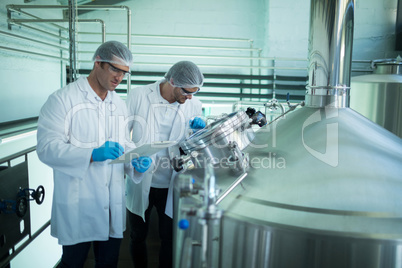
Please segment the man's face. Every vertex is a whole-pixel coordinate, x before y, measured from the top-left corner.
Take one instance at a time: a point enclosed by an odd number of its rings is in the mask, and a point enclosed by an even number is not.
[[[113,91],[121,82],[125,76],[126,73],[129,72],[129,67],[124,65],[115,64],[111,64],[106,62],[96,62],[100,65],[98,67],[97,78],[102,88],[109,91]]]
[[[193,96],[191,93],[197,92],[200,90],[196,87],[192,88],[185,88],[175,87],[173,93],[176,101],[181,104],[184,104],[187,99],[192,99],[192,95]]]

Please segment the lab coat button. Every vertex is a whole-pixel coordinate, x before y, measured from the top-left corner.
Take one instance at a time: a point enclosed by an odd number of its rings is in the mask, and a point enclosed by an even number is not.
[[[108,206],[105,206],[104,209],[107,210],[108,208]]]

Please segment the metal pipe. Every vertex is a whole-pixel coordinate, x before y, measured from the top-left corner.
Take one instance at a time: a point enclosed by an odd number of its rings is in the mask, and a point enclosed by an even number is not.
[[[253,49],[253,45],[254,41],[250,42],[250,46],[249,44],[250,49]],[[250,50],[250,57],[253,57],[253,50]],[[254,60],[250,59],[250,66],[253,66],[253,61]],[[250,68],[250,73],[252,76],[253,72],[253,68]]]
[[[127,6],[127,46],[130,50],[131,52],[131,11]],[[127,78],[127,95],[129,94],[131,87],[131,72],[129,72],[129,74]]]
[[[240,42],[251,42],[254,40],[250,39],[230,38],[224,38],[206,37],[186,36],[165,35],[157,35],[137,34],[131,34],[131,37],[140,37],[153,38],[174,39],[198,40],[219,41]],[[118,33],[109,33],[109,35],[117,35],[117,36],[121,35],[125,35],[126,34]],[[96,34],[98,33],[88,32],[81,32],[79,33],[86,34]]]
[[[37,19],[43,19],[39,17],[29,13],[21,10],[22,9],[15,9],[11,7],[7,6],[7,9],[11,11],[17,12]],[[60,25],[53,23],[51,23],[51,25],[56,27],[62,30],[67,31],[68,31],[68,28],[60,26]]]
[[[283,70],[307,70],[307,68],[305,67],[285,67],[281,66],[281,67],[260,66],[253,66],[250,68],[258,69],[264,69],[268,70],[272,69]],[[198,64],[199,67],[212,68],[249,68],[251,67],[247,65],[214,65]],[[171,63],[156,62],[152,63],[148,62],[136,62],[136,65],[145,65],[166,66],[171,66]],[[352,71],[361,72],[371,72],[371,70],[357,69],[352,69]],[[89,63],[92,61],[84,60],[79,60],[79,62],[85,63]]]
[[[243,56],[229,56],[209,55],[189,55],[173,54],[153,53],[133,53],[134,56],[145,56],[172,57],[184,57],[203,58],[207,58],[226,59],[231,59],[258,60],[272,60],[272,58],[264,57]],[[297,60],[303,61],[307,61],[306,59],[302,60],[303,59],[299,59]]]
[[[199,67],[212,68],[248,68],[259,69],[263,69],[292,70],[307,70],[307,68],[299,67],[278,67],[262,66],[258,66],[238,65],[214,65],[202,64],[198,64]],[[137,65],[148,65],[167,66],[171,66],[171,63],[160,63],[140,62],[136,62]]]
[[[67,5],[16,5],[12,4],[5,6],[9,9],[10,8],[18,10],[21,9],[67,9],[70,7]],[[85,9],[94,10],[98,9],[115,10],[126,9],[129,7],[125,6],[121,6],[105,5],[87,6],[83,5],[79,5],[78,4],[77,9]]]
[[[64,37],[62,37],[58,35],[53,34],[48,32],[31,26],[20,23],[13,22],[9,22],[9,24],[14,24],[25,27],[26,28],[37,31],[42,33],[56,38],[60,40],[69,41],[69,39]]]
[[[1,34],[17,38],[25,40],[34,42],[45,45],[53,47],[58,49],[67,51],[69,49],[61,46],[48,43],[38,40],[29,38],[24,36],[21,36],[7,32],[1,31],[0,29],[0,34]]]
[[[135,43],[134,46],[156,47],[173,48],[183,48],[202,49],[207,49],[226,50],[232,50],[251,51],[259,51],[262,49],[258,48],[252,48],[232,47],[222,47],[202,46],[196,46],[176,45],[171,45],[161,44],[163,45],[157,44],[153,44],[139,43]]]
[[[76,50],[75,36],[76,36],[76,16],[75,10],[76,4],[76,0],[69,0],[69,20],[68,18],[69,26],[69,64],[70,62],[69,71],[69,76],[68,78],[70,83],[74,82],[77,79]]]
[[[134,57],[135,56],[145,56],[156,57],[154,56],[161,57],[176,57],[197,58],[203,58],[224,59],[231,59],[250,60],[248,59],[255,60],[271,60],[274,58],[262,57],[238,56],[233,56],[205,55],[193,55],[185,54],[187,55],[179,54],[174,54],[154,53],[132,53]],[[90,54],[94,52],[90,51],[80,51],[80,53],[88,53]],[[294,61],[305,61],[307,62],[307,59],[294,59]],[[292,59],[284,59],[281,61],[293,61]],[[78,43],[84,43],[79,41],[78,41]]]
[[[341,108],[349,106],[349,100],[350,82],[353,36],[354,12],[354,0],[335,0],[331,1],[323,0],[311,0],[310,23],[309,50],[309,79],[306,97],[306,105],[312,107],[321,107],[328,106]]]
[[[76,6],[76,9],[97,10],[101,9],[108,10],[119,10],[123,9],[127,10],[127,45],[130,50],[131,46],[131,9],[127,6],[120,6],[104,5],[90,6],[86,6],[80,5],[82,6]],[[54,9],[65,9],[70,8],[71,5],[67,6],[44,5],[7,5],[7,11],[14,9],[18,10],[25,9],[43,9],[47,8]],[[103,21],[99,20],[102,21],[102,44],[106,41],[105,25]],[[127,94],[131,85],[131,75],[129,75],[127,82]],[[35,17],[29,13],[23,12],[26,14]],[[77,21],[80,22],[80,20]]]
[[[215,205],[216,194],[215,181],[215,176],[212,164],[209,164],[205,167],[204,186],[205,195],[204,200],[204,205],[207,209],[211,206]]]
[[[138,34],[134,34],[131,36],[138,37],[143,37],[160,38],[164,38],[169,39],[167,38],[175,39],[179,39],[198,40],[210,40],[221,41],[240,42],[253,42],[253,40],[251,39],[231,38],[222,38],[208,37],[182,36],[178,36],[170,35],[172,36],[164,35],[154,35]]]
[[[68,62],[70,60],[65,58],[54,56],[48,55],[35,52],[24,50],[17,49],[8,47],[0,46],[0,49],[8,50],[17,52],[26,53],[31,55],[35,55],[40,56],[51,58],[61,60]]]
[[[222,194],[217,200],[215,204],[217,205],[233,190],[236,186],[242,182],[244,178],[249,174],[247,173],[245,173],[240,176],[230,185],[228,189],[224,190],[226,191],[222,193]]]
[[[41,23],[58,22],[69,22],[69,20],[67,19],[8,19],[8,22],[13,23]],[[105,24],[103,20],[99,19],[80,19],[76,21],[79,22],[100,22],[101,24]]]
[[[131,11],[129,7],[127,6],[100,5],[93,6],[89,6],[81,5],[80,6],[76,6],[76,9],[97,10],[101,9],[106,10],[119,10],[123,9],[127,10],[127,18],[128,22],[127,23],[128,47],[130,47],[131,41]],[[8,5],[6,6],[8,10],[12,10],[21,11],[21,9],[68,9],[69,7],[70,6],[62,5],[58,6],[54,5]],[[104,27],[103,25],[102,36],[102,42],[105,42],[105,25]],[[103,20],[98,19],[94,19],[104,24]],[[91,21],[89,20],[78,20],[78,22],[82,21],[80,22]],[[25,12],[23,13],[34,17],[36,17],[35,16]]]
[[[195,46],[181,45],[177,45],[157,44],[150,44],[140,43],[136,43],[131,46],[136,46],[155,47],[175,48],[182,48],[201,49],[207,49],[226,50],[239,50],[248,51],[252,50],[255,51],[259,51],[262,49],[258,48],[250,49],[251,48],[233,47],[223,47],[203,46]],[[78,43],[89,44],[95,44],[98,42],[87,42],[83,41]]]
[[[42,19],[38,20],[34,19],[8,19],[8,23],[14,23],[19,24],[25,27],[29,27],[20,23],[40,23],[59,22],[69,22],[69,20],[67,19]],[[77,22],[82,23],[88,22],[92,23],[93,22],[97,22],[101,23],[102,41],[103,42],[105,42],[105,23],[103,20],[99,19],[78,19]],[[60,38],[59,36],[55,35],[53,36],[58,36],[56,37]],[[37,29],[33,28],[33,29],[38,30],[40,29]],[[68,39],[67,39],[65,40],[70,40]]]
[[[127,10],[128,16],[127,14],[128,24],[127,34],[128,36],[128,45],[130,45],[131,41],[131,11],[129,7],[127,6],[121,6],[103,5],[91,6],[87,6],[79,5],[81,6],[76,6],[76,9],[99,10],[97,9],[112,10],[119,10],[123,9]],[[8,10],[15,10],[19,11],[22,9],[67,9],[70,7],[63,5],[59,6],[51,5],[8,5],[6,6]],[[104,26],[103,25],[102,35],[102,39],[104,43],[105,41],[105,32],[104,30],[105,26]],[[78,22],[83,21],[81,22],[87,21],[91,21],[89,20],[78,20]],[[98,19],[94,19],[100,22],[101,20],[104,25],[103,20]],[[26,14],[34,17],[36,17],[28,13],[24,12]],[[52,21],[47,21],[50,22]]]
[[[202,225],[202,228],[201,259],[202,267],[214,267],[213,265],[215,258],[215,253],[217,257],[219,253],[213,251],[213,246],[215,238],[215,227],[219,225],[222,212],[216,206],[216,181],[212,163],[205,166],[204,187],[204,203],[202,208],[197,212],[200,217],[199,223]]]

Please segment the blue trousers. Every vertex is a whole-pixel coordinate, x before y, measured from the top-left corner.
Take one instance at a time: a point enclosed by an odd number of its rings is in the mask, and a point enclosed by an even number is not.
[[[87,258],[88,253],[92,242],[95,259],[95,268],[116,268],[117,266],[119,256],[119,252],[122,239],[112,238],[107,241],[98,241],[79,243],[74,245],[66,246],[62,246],[63,252],[61,262],[58,267],[63,268],[82,268]]]
[[[165,208],[167,199],[168,189],[151,188],[149,196],[149,205],[145,213],[145,221],[139,216],[128,211],[127,212],[129,218],[130,228],[130,252],[135,268],[146,268],[148,264],[147,253],[146,239],[148,232],[151,212],[154,205],[157,210],[159,226],[158,224],[159,237],[161,241],[161,245],[159,253],[159,267],[172,267],[172,252],[173,244],[172,240],[173,226],[173,220],[165,214]]]

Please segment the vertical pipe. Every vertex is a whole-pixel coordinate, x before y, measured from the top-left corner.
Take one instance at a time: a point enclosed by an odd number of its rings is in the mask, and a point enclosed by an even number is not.
[[[395,28],[396,38],[396,43],[395,50],[400,51],[402,50],[402,0],[398,0],[397,9],[396,30]]]
[[[350,80],[352,55],[353,37],[354,11],[354,0],[311,0],[310,21],[309,48],[309,64],[308,68],[309,74],[309,78],[306,97],[306,106],[313,107],[320,107],[329,106],[341,108],[349,107],[349,102]]]
[[[101,20],[97,20],[101,22],[101,26],[102,38],[102,43],[105,43],[106,41],[106,26],[104,22],[104,21]]]
[[[127,6],[127,46],[130,51],[131,51],[131,11]],[[127,96],[128,96],[131,86],[131,71],[127,77]]]
[[[273,63],[273,86],[272,84],[273,92],[273,99],[277,98],[276,97],[276,57],[274,57],[273,61],[272,59]]]
[[[69,83],[74,82],[76,79],[76,42],[75,38],[76,28],[76,15],[75,11],[76,7],[76,3],[75,0],[69,0],[69,57],[70,66],[69,71]]]

